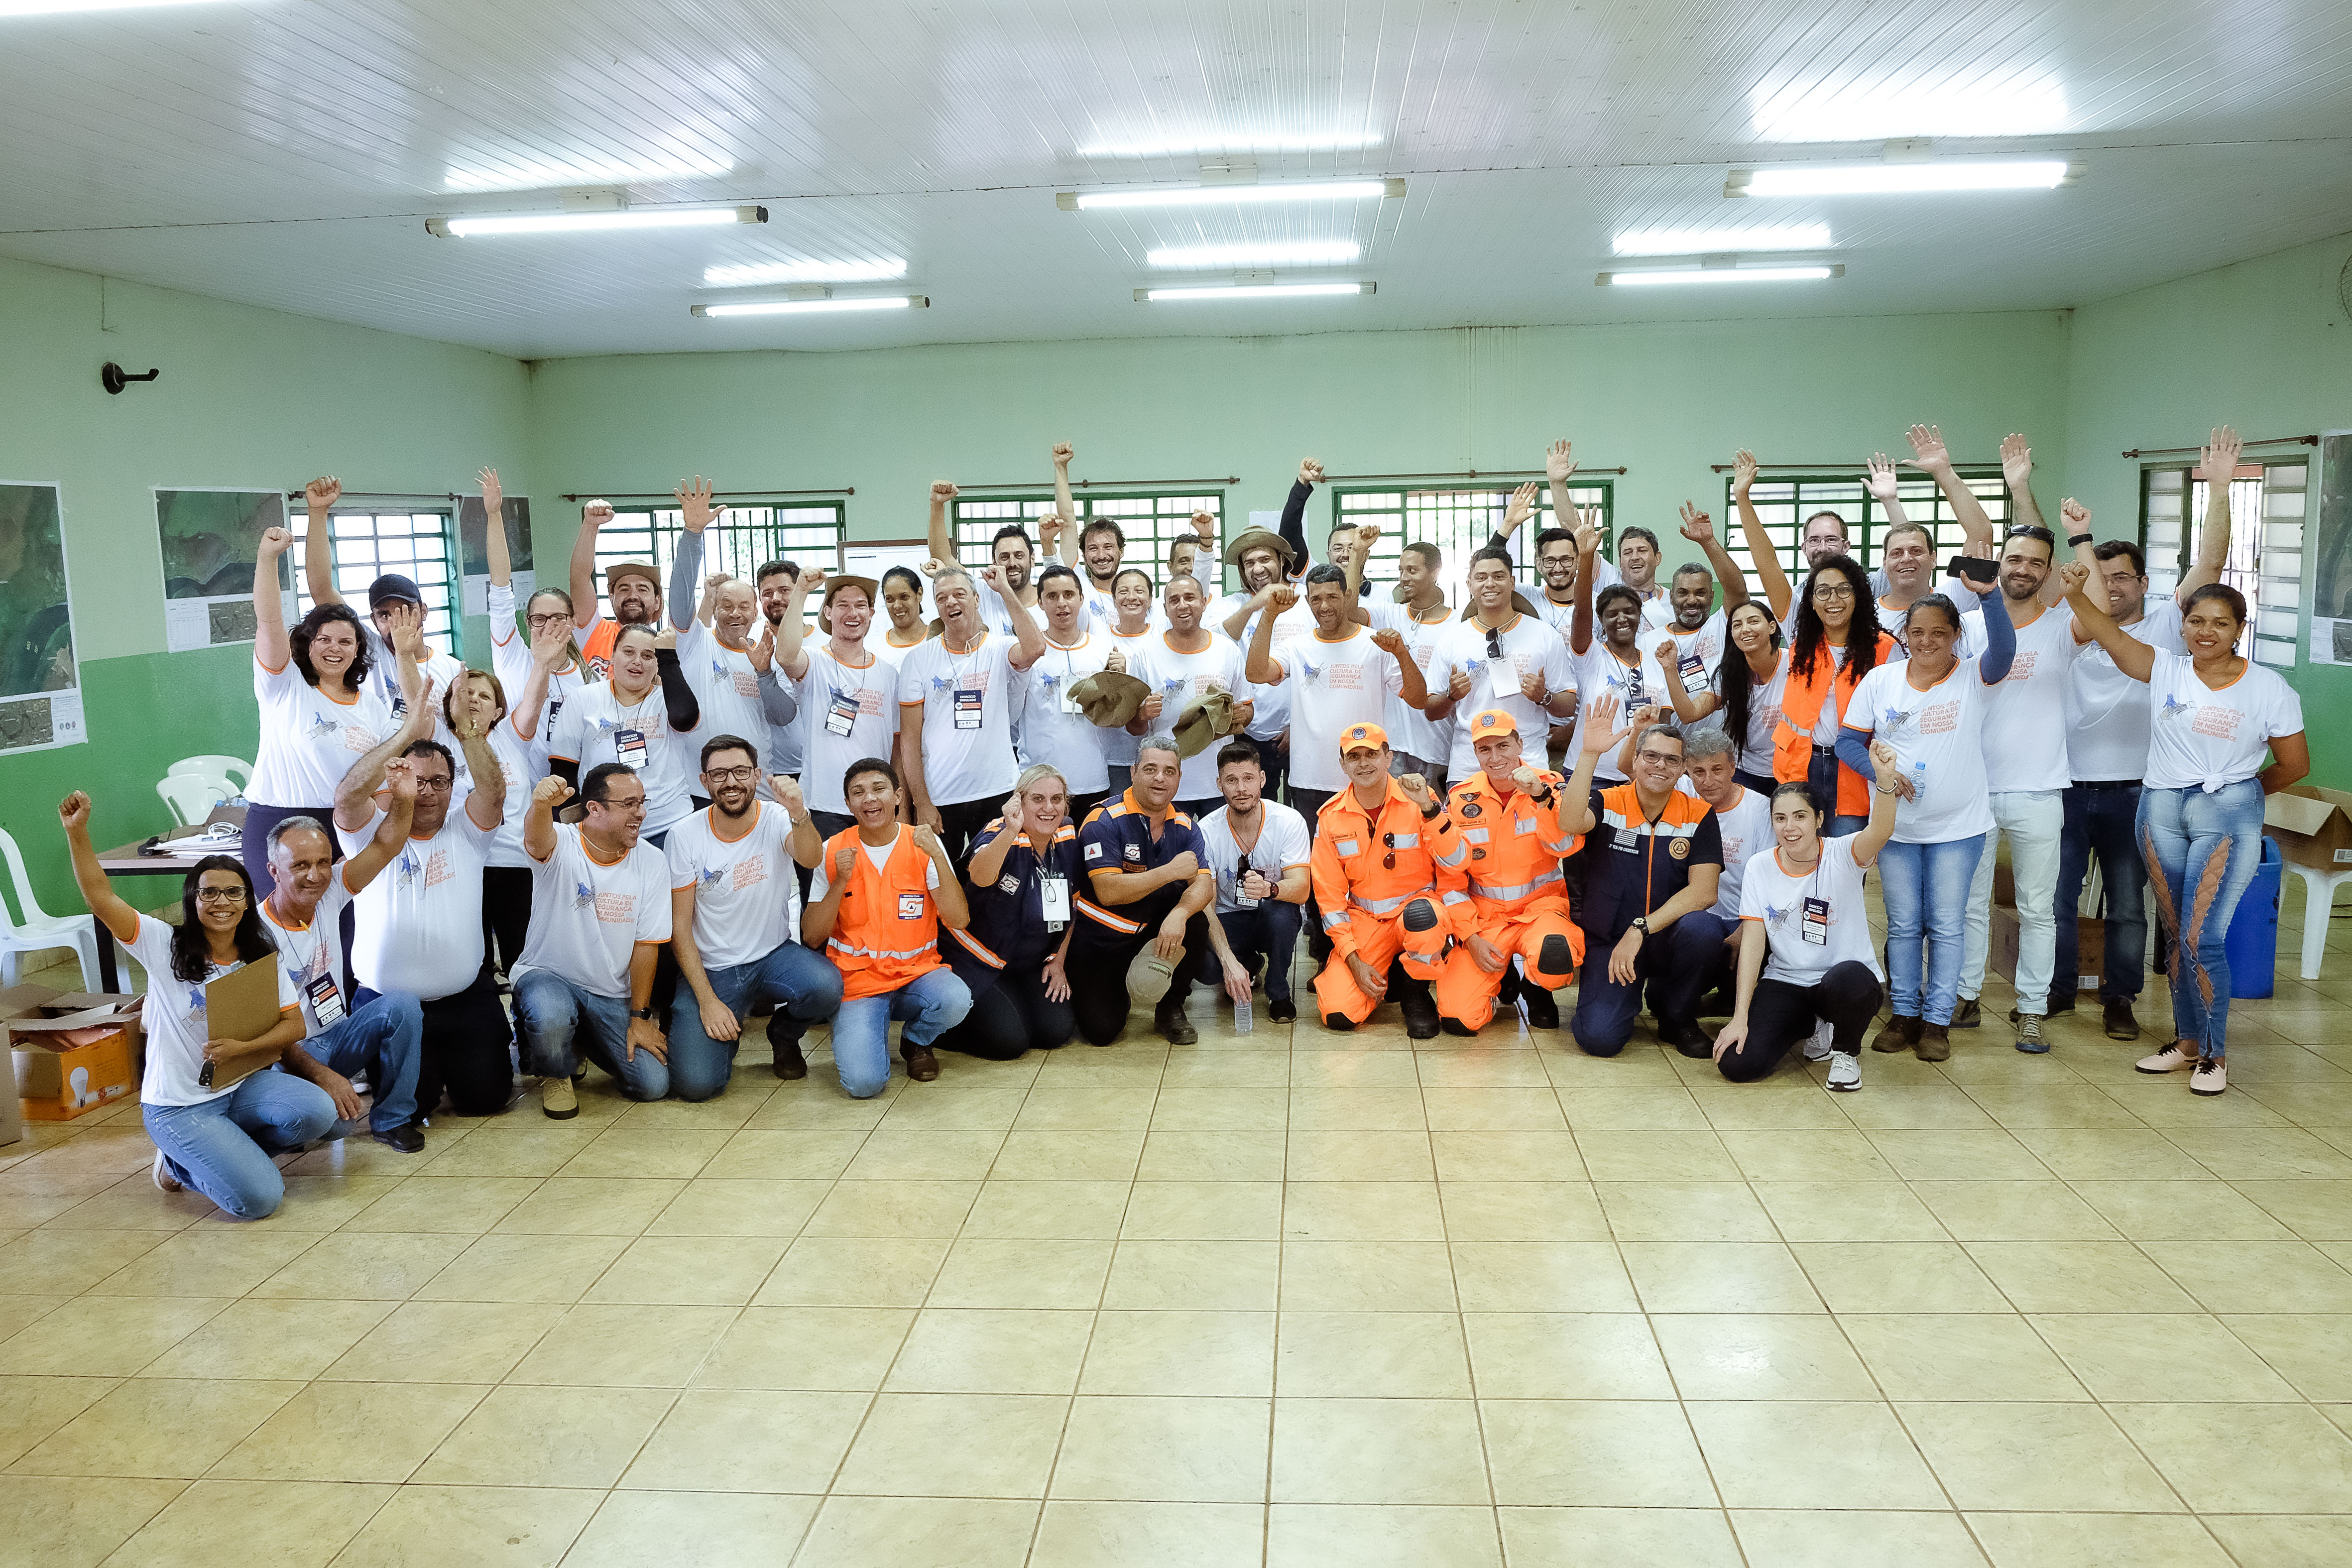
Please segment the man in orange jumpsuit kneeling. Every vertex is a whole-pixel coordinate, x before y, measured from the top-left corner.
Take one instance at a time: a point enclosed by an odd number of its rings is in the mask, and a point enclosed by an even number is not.
[[[1583,940],[1571,917],[1559,861],[1578,849],[1581,837],[1562,827],[1560,817],[1570,795],[1559,774],[1525,764],[1516,721],[1509,712],[1487,709],[1468,720],[1473,752],[1482,770],[1454,786],[1447,800],[1462,854],[1440,874],[1444,896],[1463,935],[1436,984],[1435,998],[1447,1034],[1472,1036],[1490,1019],[1512,956],[1521,960],[1528,1027],[1557,1030],[1559,1020],[1555,993],[1570,984],[1583,955]]]
[[[1353,1030],[1391,993],[1397,995],[1410,1038],[1425,1040],[1438,1034],[1438,1011],[1429,984],[1440,973],[1454,927],[1441,898],[1437,879],[1450,859],[1462,856],[1446,807],[1419,774],[1391,778],[1391,750],[1381,726],[1359,722],[1340,731],[1341,764],[1351,786],[1332,795],[1318,812],[1310,866],[1312,882],[1332,952],[1316,980],[1318,1007],[1327,1029]]]

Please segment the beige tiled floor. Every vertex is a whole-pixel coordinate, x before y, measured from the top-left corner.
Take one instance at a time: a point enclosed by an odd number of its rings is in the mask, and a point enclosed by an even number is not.
[[[2352,1562],[2352,959],[2339,938],[2327,980],[2235,1008],[2231,1094],[2200,1102],[2179,1079],[2144,1080],[2087,1016],[2056,1023],[2049,1057],[2021,1058],[1996,1023],[1940,1067],[1867,1056],[1863,1092],[1831,1098],[1801,1069],[1743,1089],[1649,1043],[1593,1061],[1559,1035],[1409,1043],[1393,1022],[1339,1037],[1309,1024],[1239,1035],[1196,998],[1200,1046],[1172,1050],[1151,1036],[994,1065],[950,1055],[940,1081],[849,1102],[820,1054],[806,1082],[778,1084],[757,1057],[717,1103],[632,1108],[594,1079],[576,1123],[547,1123],[529,1099],[502,1119],[436,1125],[421,1157],[357,1142],[296,1162],[280,1215],[247,1227],[152,1189],[135,1107],[33,1135],[0,1156],[0,1568],[163,1563],[1000,1565],[1751,1564],[2292,1564]]]

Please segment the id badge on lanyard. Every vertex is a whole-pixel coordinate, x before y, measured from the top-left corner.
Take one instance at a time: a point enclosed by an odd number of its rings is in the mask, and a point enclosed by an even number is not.
[[[1805,897],[1801,903],[1800,934],[1801,942],[1817,946],[1826,946],[1830,910],[1828,900],[1814,897]]]
[[[1711,687],[1702,657],[1695,647],[1691,651],[1685,653],[1679,660],[1679,671],[1686,693],[1696,696],[1706,692]]]
[[[1041,879],[1041,916],[1045,922],[1049,933],[1057,933],[1066,928],[1070,919],[1070,893],[1068,879],[1059,876],[1048,876]]]
[[[320,974],[305,982],[303,989],[310,998],[317,1024],[322,1029],[331,1027],[344,1018],[345,1011],[338,980],[332,974]]]
[[[859,706],[855,694],[834,690],[831,694],[824,727],[827,732],[837,737],[846,738],[851,732],[859,712]]]
[[[961,731],[975,731],[982,729],[982,708],[984,694],[982,690],[959,687],[953,690],[954,728]]]
[[[648,757],[646,737],[643,731],[635,729],[625,728],[615,731],[614,739],[617,761],[633,770],[641,771],[647,765]]]

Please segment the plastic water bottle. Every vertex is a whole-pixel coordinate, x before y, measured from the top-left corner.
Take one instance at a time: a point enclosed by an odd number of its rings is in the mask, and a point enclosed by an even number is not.
[[[1909,804],[1916,809],[1924,803],[1927,773],[1924,762],[1915,762],[1912,766],[1911,776],[1912,794]]]
[[[1251,999],[1244,998],[1235,1003],[1234,1012],[1234,1028],[1238,1034],[1251,1034],[1254,1029],[1254,1008]]]

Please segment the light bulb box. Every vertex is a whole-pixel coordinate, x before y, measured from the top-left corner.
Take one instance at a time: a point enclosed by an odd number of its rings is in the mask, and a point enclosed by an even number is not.
[[[140,1014],[142,998],[132,994],[72,994],[33,984],[0,989],[0,1026],[11,1049],[18,1107],[25,1121],[66,1121],[129,1100],[138,1089],[143,1044]],[[67,1043],[68,1034],[92,1029],[106,1033],[79,1046]]]

